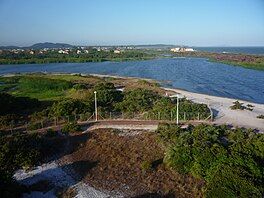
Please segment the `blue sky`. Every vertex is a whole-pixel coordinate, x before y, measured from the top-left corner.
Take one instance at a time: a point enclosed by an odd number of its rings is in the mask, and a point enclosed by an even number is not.
[[[27,46],[39,42],[61,42],[79,45],[105,45],[128,44],[155,44],[159,43],[170,44],[176,44],[194,46],[264,46],[264,0],[0,0],[0,45],[14,45]]]

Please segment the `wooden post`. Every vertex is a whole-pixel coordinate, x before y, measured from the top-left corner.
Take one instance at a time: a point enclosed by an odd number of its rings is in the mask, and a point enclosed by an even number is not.
[[[158,120],[160,120],[160,112],[158,112]]]

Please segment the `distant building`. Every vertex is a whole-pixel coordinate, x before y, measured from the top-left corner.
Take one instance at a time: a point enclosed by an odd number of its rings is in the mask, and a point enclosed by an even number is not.
[[[34,53],[34,51],[30,51],[29,54],[33,55]]]
[[[76,53],[78,54],[81,54],[81,51],[79,50],[78,49]]]
[[[177,48],[173,48],[169,51],[174,52],[180,52],[180,48],[178,46]]]
[[[173,48],[169,51],[174,52],[192,52],[196,51],[192,48],[178,47],[177,48]]]
[[[196,51],[192,48],[185,48],[186,53],[187,52],[191,52]]]
[[[69,54],[68,50],[59,50],[58,53],[61,54]]]
[[[115,55],[116,54],[120,54],[122,52],[119,50],[114,50]]]

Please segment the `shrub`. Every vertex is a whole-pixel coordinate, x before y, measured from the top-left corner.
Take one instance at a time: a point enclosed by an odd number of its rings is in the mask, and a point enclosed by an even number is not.
[[[258,115],[257,118],[262,119],[264,119],[264,115]]]
[[[40,151],[39,147],[40,145],[40,141],[39,137],[34,134],[32,135],[17,135],[10,137],[0,137],[0,183],[11,182],[14,171],[20,168],[28,168],[32,166],[37,163],[40,158]]]
[[[205,194],[208,197],[217,197],[220,193],[222,197],[262,197],[264,190],[263,186],[264,178],[263,172],[264,152],[264,146],[263,148],[264,136],[261,134],[255,134],[252,130],[242,129],[235,129],[233,130],[223,126],[213,126],[201,124],[195,127],[190,127],[186,129],[180,129],[176,126],[162,125],[158,127],[158,131],[159,135],[167,147],[164,160],[166,164],[181,173],[190,173],[196,177],[205,179],[207,183]]]
[[[148,171],[152,169],[152,163],[148,161],[143,161],[141,164],[141,169],[144,171]]]
[[[124,100],[116,105],[116,108],[122,111],[130,113],[137,112],[141,113],[145,111],[150,110],[153,106],[154,102],[159,98],[159,95],[156,93],[152,91],[144,89],[137,89],[130,91],[126,92],[124,96]]]
[[[64,116],[68,116],[74,114],[80,114],[88,112],[92,112],[93,111],[92,109],[93,107],[88,104],[86,104],[79,100],[63,100],[58,102],[57,102],[53,104],[50,110],[49,116],[57,116],[55,117]]]
[[[98,106],[99,106],[104,109],[110,111],[108,110],[112,110],[113,106],[117,103],[123,100],[123,95],[121,91],[116,90],[116,89],[113,83],[97,83],[93,89],[92,90],[97,92],[97,98]],[[94,103],[94,94],[92,94],[90,100],[92,100]]]
[[[76,84],[72,86],[74,87],[73,88],[76,90],[88,89],[87,88],[85,84]]]
[[[232,103],[234,104],[231,106],[230,105],[230,109],[235,110],[239,109],[240,110],[245,110],[246,108],[247,107],[243,106],[243,103],[238,102],[240,101],[236,101]]]
[[[5,128],[9,128],[13,126],[11,125],[13,125],[20,120],[20,116],[13,114],[8,114],[4,116],[0,116],[0,128],[4,129]]]
[[[63,126],[62,131],[62,132],[66,134],[76,132],[81,131],[81,127],[76,123],[78,122],[71,122]]]
[[[33,131],[34,130],[41,129],[42,128],[41,123],[37,122],[33,123],[35,122],[30,122],[27,127],[27,129]]]

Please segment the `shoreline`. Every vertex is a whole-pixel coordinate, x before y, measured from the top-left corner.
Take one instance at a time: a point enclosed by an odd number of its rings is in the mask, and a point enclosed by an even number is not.
[[[264,104],[257,103],[239,99],[223,97],[193,92],[186,90],[177,88],[165,87],[159,87],[164,90],[169,92],[178,93],[184,96],[188,99],[196,103],[200,103],[208,105],[213,111],[214,115],[214,119],[213,123],[219,125],[223,124],[230,125],[237,127],[242,127],[256,129],[260,131],[260,132],[264,132],[264,120],[256,118],[259,115],[264,115]],[[111,75],[89,73],[91,74],[79,73],[54,73],[38,72],[39,73],[57,75],[74,75],[89,76],[105,78],[130,79],[146,80],[152,82],[158,82],[160,85],[160,81],[154,79],[134,77],[130,77]],[[236,101],[244,103],[244,105],[250,104],[254,106],[253,111],[245,110],[231,110],[230,107]],[[4,76],[11,76],[20,75],[22,74],[5,74]],[[33,74],[37,72],[28,72],[30,73],[23,73],[24,74]]]
[[[161,85],[161,82],[166,82],[166,80],[158,80],[149,78],[145,78],[128,76],[122,76],[107,74],[86,73],[72,73],[64,72],[66,73],[60,72],[24,72],[22,73],[14,73],[0,74],[0,77],[11,77],[19,75],[37,74],[52,75],[80,75],[84,77],[87,76],[99,77],[104,78],[108,78],[125,79],[144,80],[152,82],[157,82],[160,86],[160,88],[165,89],[169,89],[167,90],[173,89],[181,91],[184,91],[195,94],[200,94],[205,96],[209,96],[221,98],[234,100],[234,101],[238,100],[239,102],[256,104],[263,105],[264,105],[264,103],[261,103],[249,101],[242,99],[235,98],[231,98],[223,96],[210,95],[205,93],[201,93],[192,91],[188,91],[187,89],[174,87],[169,86],[167,87]]]
[[[230,125],[237,127],[242,127],[255,129],[262,133],[264,130],[264,120],[256,118],[259,115],[264,115],[264,104],[257,103],[239,99],[216,96],[188,91],[183,89],[175,88],[159,87],[163,90],[181,94],[190,100],[196,103],[200,103],[208,105],[213,111],[214,115],[214,119],[213,123],[219,125],[223,124]],[[240,103],[244,103],[244,105],[250,104],[254,106],[253,111],[245,110],[231,110],[230,107],[235,101],[239,101]],[[159,83],[159,81],[153,79],[133,77],[127,77],[111,75],[95,74],[89,74],[87,75],[98,77],[107,77],[123,79],[137,79],[146,80]],[[84,76],[86,75],[88,74],[84,74]]]
[[[187,91],[175,88],[163,88],[168,91],[173,91],[180,94],[184,96],[188,99],[196,103],[207,104],[213,110],[214,114],[214,119],[213,123],[219,125],[223,124],[230,125],[237,127],[242,127],[256,129],[260,131],[260,132],[264,132],[264,120],[256,118],[259,115],[264,115],[264,104],[260,104],[246,101],[244,100],[228,98],[197,93]],[[244,105],[250,104],[254,106],[253,111],[245,110],[233,110],[229,107],[236,101],[244,103]]]

